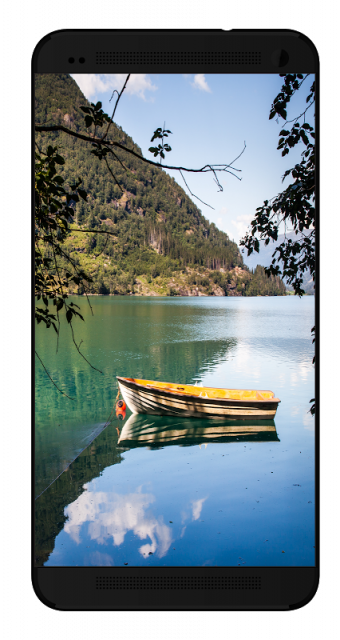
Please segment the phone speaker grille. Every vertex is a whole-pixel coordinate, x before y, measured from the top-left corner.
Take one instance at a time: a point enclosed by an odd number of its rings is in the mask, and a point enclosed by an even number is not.
[[[96,589],[102,590],[113,589],[119,590],[124,589],[163,589],[167,590],[172,589],[185,589],[196,590],[200,589],[204,590],[208,589],[229,590],[261,590],[261,577],[251,577],[247,576],[239,577],[170,577],[124,576],[120,577],[114,576],[103,577],[96,577]]]
[[[205,52],[137,52],[104,51],[96,53],[96,64],[101,65],[161,65],[165,64],[182,65],[210,65],[220,64],[227,65],[257,65],[261,64],[261,52],[256,51],[244,52],[230,52],[225,51]]]

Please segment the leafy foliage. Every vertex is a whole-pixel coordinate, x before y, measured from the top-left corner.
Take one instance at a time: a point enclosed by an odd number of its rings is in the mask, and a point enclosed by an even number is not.
[[[163,142],[156,147],[149,147],[149,151],[153,153],[154,157],[157,157],[159,154],[162,159],[166,158],[165,157],[164,151],[169,152],[172,150],[171,146],[164,142],[164,137],[168,137],[168,133],[169,134],[173,133],[169,130],[165,129],[165,124],[163,128],[160,127],[155,130],[153,135],[151,139],[151,143],[152,142],[159,137]]]
[[[251,229],[239,244],[248,250],[248,256],[254,251],[259,252],[260,246],[259,239],[265,239],[266,246],[272,240],[277,241],[280,226],[282,222],[291,224],[297,237],[295,241],[290,238],[285,240],[275,248],[271,265],[266,268],[266,273],[274,275],[282,275],[293,288],[296,295],[304,295],[304,289],[302,288],[303,274],[309,270],[315,281],[315,135],[314,126],[305,122],[306,113],[315,101],[315,82],[313,82],[307,100],[307,107],[304,112],[294,119],[290,129],[283,128],[280,132],[280,136],[277,149],[281,150],[282,156],[287,155],[291,149],[301,142],[304,146],[300,162],[283,174],[283,181],[289,177],[293,180],[287,188],[270,201],[265,200],[263,206],[257,208],[255,217],[251,223]],[[273,102],[269,116],[271,120],[275,115],[287,120],[287,106],[295,92],[299,89],[308,76],[300,74],[289,74],[284,76],[284,83],[280,92]]]
[[[59,338],[60,324],[60,312],[64,310],[67,323],[71,330],[73,342],[79,354],[92,366],[80,350],[80,345],[76,342],[72,323],[75,317],[84,318],[79,312],[79,306],[73,302],[68,301],[69,290],[72,284],[83,286],[85,282],[92,282],[91,278],[82,268],[78,266],[76,261],[65,249],[65,241],[69,233],[69,224],[73,219],[73,205],[79,202],[80,197],[86,201],[87,193],[79,187],[83,180],[79,178],[65,189],[63,177],[57,173],[56,165],[65,165],[65,160],[58,152],[58,148],[49,145],[45,153],[39,150],[35,155],[35,297],[38,303],[35,308],[35,316],[37,324],[44,323],[47,328],[53,327]],[[62,394],[66,395],[57,386],[49,374],[39,355],[36,354],[51,381]],[[39,306],[40,299],[44,303],[44,308]],[[49,307],[49,301],[52,301],[52,313]]]
[[[65,160],[58,152],[58,148],[48,145],[46,153],[40,152],[35,154],[35,294],[38,301],[43,300],[44,308],[37,306],[35,313],[37,323],[43,322],[49,329],[51,325],[58,334],[59,312],[65,310],[66,320],[70,325],[75,316],[82,318],[77,305],[67,301],[69,288],[71,283],[78,284],[83,280],[91,281],[90,277],[81,269],[77,267],[74,260],[64,251],[64,244],[69,232],[69,221],[73,218],[74,210],[72,206],[82,198],[85,202],[88,194],[80,187],[81,179],[71,183],[68,188],[64,188],[64,179],[58,174],[56,165],[65,165]],[[54,314],[49,309],[49,299],[54,307]],[[64,258],[64,265],[58,265],[58,258]]]
[[[291,99],[308,77],[309,74],[288,74],[280,76],[285,78],[281,90],[274,100],[270,110],[269,120],[276,116],[285,120],[285,125],[292,124],[291,128],[282,128],[277,148],[284,157],[299,143],[303,144],[300,162],[284,173],[282,182],[289,177],[291,181],[287,188],[270,201],[266,200],[262,207],[257,208],[255,216],[251,223],[251,229],[239,243],[248,250],[248,257],[254,250],[259,252],[260,246],[259,240],[265,239],[265,245],[277,240],[280,226],[283,223],[292,225],[296,235],[296,240],[286,237],[274,250],[271,266],[264,268],[267,274],[282,275],[293,288],[295,295],[304,295],[303,282],[304,273],[309,271],[315,282],[315,137],[314,124],[306,123],[306,113],[315,102],[316,81],[312,82],[306,101],[307,107],[299,116],[287,122],[287,106]],[[315,413],[314,399],[312,399],[311,414]],[[311,331],[315,343],[315,326]]]
[[[104,123],[109,123],[110,119],[108,115],[103,112],[102,107],[102,103],[97,101],[96,105],[92,102],[90,106],[81,106],[80,108],[85,114],[85,124],[88,129],[92,124],[96,127],[103,127]]]

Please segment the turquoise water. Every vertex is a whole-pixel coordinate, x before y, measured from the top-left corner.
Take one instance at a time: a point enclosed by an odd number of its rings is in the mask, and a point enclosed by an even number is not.
[[[104,373],[95,372],[77,353],[65,328],[61,336],[58,353],[51,331],[37,330],[37,351],[58,386],[75,400],[68,400],[57,392],[37,362],[36,443],[36,557],[38,565],[158,566],[163,565],[298,566],[314,565],[314,422],[309,412],[309,401],[314,395],[313,347],[309,333],[314,321],[314,297],[216,298],[137,298],[131,297],[92,297],[93,317],[82,298],[77,298],[85,317],[85,323],[78,322],[76,336],[87,359]],[[272,389],[281,400],[275,420],[269,428],[253,423],[246,434],[241,423],[216,422],[149,416],[131,417],[128,411],[124,422],[116,418],[103,430],[117,395],[116,375],[237,388]],[[131,424],[134,438],[123,438]]]

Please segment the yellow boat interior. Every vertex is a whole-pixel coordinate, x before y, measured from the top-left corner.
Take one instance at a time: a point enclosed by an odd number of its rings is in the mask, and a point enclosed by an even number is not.
[[[141,379],[129,378],[122,378],[122,380],[135,383],[148,389],[161,390],[178,394],[197,397],[215,399],[247,400],[260,401],[266,402],[271,401],[280,402],[280,399],[274,397],[274,392],[266,390],[232,389],[205,387],[194,385],[189,385],[154,381]]]

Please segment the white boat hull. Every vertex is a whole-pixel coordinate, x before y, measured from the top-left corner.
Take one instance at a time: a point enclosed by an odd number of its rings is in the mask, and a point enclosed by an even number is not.
[[[266,402],[237,400],[220,400],[197,397],[190,397],[164,391],[146,388],[132,382],[118,379],[119,388],[126,404],[132,413],[139,414],[162,415],[206,418],[223,418],[227,417],[240,420],[259,419],[272,420],[276,413],[278,402],[270,401]]]

